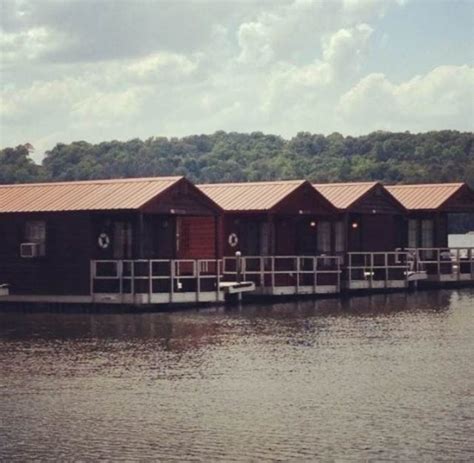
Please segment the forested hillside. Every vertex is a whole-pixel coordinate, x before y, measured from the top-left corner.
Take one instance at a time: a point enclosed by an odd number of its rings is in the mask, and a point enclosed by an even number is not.
[[[126,142],[112,141],[95,144],[80,141],[69,144],[58,143],[52,150],[47,152],[41,166],[32,162],[26,147],[6,148],[0,152],[0,183],[14,183],[46,180],[50,181],[147,176],[183,175],[196,182],[246,181],[301,178],[322,182],[357,180],[377,180],[388,183],[442,182],[464,180],[474,186],[474,134],[454,131],[439,131],[418,134],[404,133],[375,132],[365,136],[345,137],[337,133],[326,136],[308,133],[300,133],[288,141],[276,135],[268,135],[258,132],[249,134],[217,132],[211,135],[196,135],[179,138],[152,137],[144,141],[135,139]]]

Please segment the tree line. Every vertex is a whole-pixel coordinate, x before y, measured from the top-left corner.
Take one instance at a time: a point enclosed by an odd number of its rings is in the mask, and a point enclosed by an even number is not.
[[[5,148],[0,151],[0,183],[14,183],[156,176],[182,175],[197,183],[236,181],[251,181],[305,178],[317,182],[354,181],[380,181],[391,184],[406,183],[465,181],[474,187],[474,133],[445,130],[417,134],[384,132],[380,131],[356,137],[334,133],[327,136],[303,132],[288,140],[279,136],[255,132],[250,134],[219,131],[210,135],[193,135],[180,138],[150,137],[146,140],[110,141],[92,144],[82,140],[68,144],[60,143],[46,153],[41,164],[34,163],[30,157],[29,144]]]

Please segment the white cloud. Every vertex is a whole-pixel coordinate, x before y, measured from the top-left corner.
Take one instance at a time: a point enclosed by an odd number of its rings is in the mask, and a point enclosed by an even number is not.
[[[142,89],[131,88],[126,90],[113,92],[102,92],[98,91],[74,103],[71,109],[71,114],[73,118],[73,125],[86,128],[91,127],[113,127],[117,125],[120,127],[125,123],[134,118],[140,113],[141,106],[146,96],[146,91]]]
[[[80,138],[95,142],[110,138],[122,139],[158,135],[181,135],[219,130],[255,131],[260,130],[290,136],[301,130],[355,133],[381,128],[426,129],[446,125],[463,128],[472,113],[472,77],[467,77],[465,67],[440,67],[430,73],[396,84],[386,75],[367,65],[376,41],[380,39],[379,20],[401,2],[396,0],[337,0],[325,2],[309,0],[262,2],[217,2],[204,5],[200,2],[120,2],[100,2],[97,11],[84,1],[20,2],[18,7],[13,1],[1,0],[8,4],[7,13],[0,20],[1,65],[5,68],[2,80],[0,115],[1,141],[2,146],[30,142],[39,147]]]
[[[153,82],[184,78],[191,75],[197,69],[198,65],[197,59],[191,59],[183,55],[168,53],[164,52],[155,54],[133,61],[127,68],[128,74],[131,79],[140,81],[153,83]]]
[[[3,68],[16,64],[23,64],[27,61],[33,61],[38,59],[48,50],[53,49],[59,40],[59,35],[44,27],[35,27],[27,30],[15,33],[4,33],[0,35],[0,57],[1,55],[0,67]]]
[[[259,22],[250,22],[241,25],[238,32],[238,41],[241,51],[238,60],[243,63],[255,63],[259,65],[268,65],[274,58],[274,52],[270,43],[269,37],[270,31],[268,27],[264,24]]]
[[[365,127],[369,130],[383,129],[394,130],[418,130],[452,128],[467,130],[474,130],[474,67],[464,66],[440,66],[422,76],[417,76],[405,82],[394,84],[384,74],[371,74],[362,79],[352,88],[339,99],[338,111],[346,121],[351,121],[354,126]]]
[[[358,70],[373,30],[369,25],[363,23],[351,28],[344,28],[339,30],[328,38],[323,41],[323,55],[324,59],[331,67],[336,76],[341,76],[342,74],[351,70]]]
[[[63,114],[68,112],[73,102],[88,94],[90,88],[88,84],[81,79],[67,78],[63,80],[55,80],[39,82],[35,82],[31,85],[21,89],[13,88],[4,89],[1,93],[1,99],[2,103],[0,116],[3,124],[8,123],[18,124],[31,122],[39,119],[43,121],[57,114]]]

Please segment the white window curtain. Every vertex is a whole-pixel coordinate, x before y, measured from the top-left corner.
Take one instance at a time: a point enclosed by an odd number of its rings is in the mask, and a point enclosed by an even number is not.
[[[29,221],[26,223],[25,236],[26,242],[32,243],[36,243],[39,248],[39,255],[44,256],[46,252],[46,221]]]
[[[335,223],[335,252],[338,253],[343,253],[345,250],[344,228],[344,226],[343,221],[339,221]]]
[[[132,255],[132,228],[131,223],[127,222],[114,222],[114,244],[113,253],[115,259],[119,259],[130,258]]]
[[[408,222],[408,247],[411,248],[417,248],[418,246],[418,220],[414,219],[410,219]]]
[[[327,254],[331,252],[331,223],[326,221],[321,221],[323,222],[319,222],[317,230],[317,244],[318,252]]]
[[[421,243],[423,248],[429,248],[434,246],[434,224],[433,220],[429,219],[430,220],[422,220],[422,233],[421,240],[422,238],[422,243]]]
[[[434,245],[434,223],[432,219],[421,220],[421,248],[432,248]],[[426,250],[428,251],[423,251],[424,257],[427,259],[432,259],[434,256],[434,251],[430,250]]]

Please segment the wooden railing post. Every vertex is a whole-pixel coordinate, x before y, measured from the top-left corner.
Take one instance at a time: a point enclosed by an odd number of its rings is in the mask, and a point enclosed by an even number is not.
[[[174,260],[170,260],[170,303],[172,303],[173,302],[174,290],[175,265],[175,261]]]
[[[296,289],[295,287],[296,294],[299,294],[299,289],[300,283],[299,285],[300,273],[300,260],[299,256],[297,257],[296,258],[296,280]]]
[[[474,248],[469,248],[469,258],[470,266],[471,280],[474,280],[474,263],[473,252]]]
[[[438,279],[441,280],[441,253],[439,249],[438,249],[436,250],[435,250],[437,255],[437,259],[438,273]]]
[[[95,273],[96,261],[92,260],[90,262],[90,295],[93,296],[94,294],[94,287]]]
[[[152,260],[148,260],[148,294],[149,302],[150,304],[152,299],[153,289],[152,266]]]
[[[313,293],[316,294],[317,290],[317,286],[318,286],[317,282],[318,274],[318,257],[312,257],[312,261],[313,279]]]
[[[200,295],[201,283],[200,279],[201,275],[201,260],[194,260],[193,265],[197,266],[196,267],[196,271],[194,272],[196,276],[196,301],[199,302],[200,300]]]
[[[272,256],[271,259],[271,277],[272,293],[273,293],[275,286],[275,256]]]

